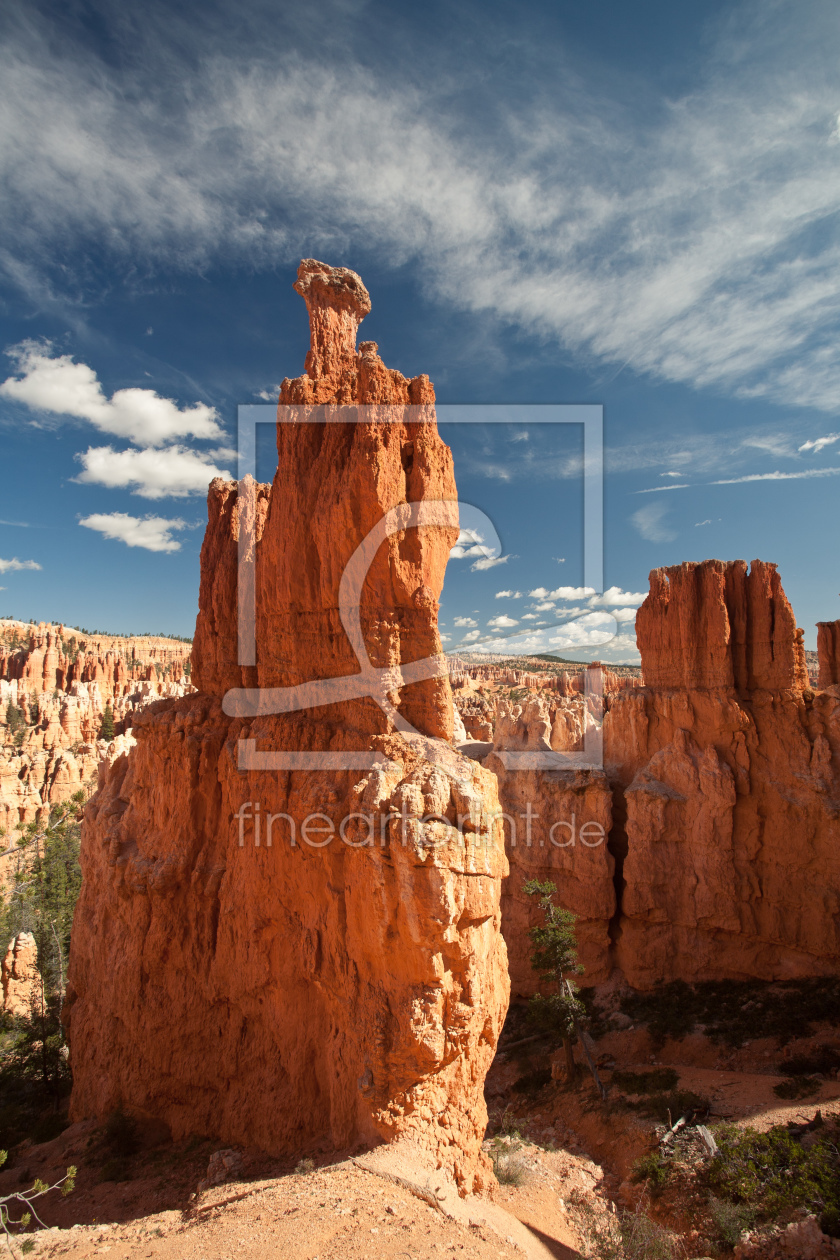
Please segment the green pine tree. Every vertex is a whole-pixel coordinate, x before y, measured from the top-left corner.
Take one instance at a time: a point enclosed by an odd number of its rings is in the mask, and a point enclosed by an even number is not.
[[[559,1035],[565,1051],[567,1077],[570,1083],[576,1079],[577,1069],[573,1052],[573,1042],[577,1035],[576,1022],[585,1015],[585,1009],[577,995],[577,985],[573,977],[585,970],[578,961],[574,914],[554,904],[555,885],[549,881],[528,880],[523,885],[523,891],[529,896],[539,897],[539,905],[544,917],[544,923],[531,928],[529,933],[532,943],[531,964],[542,984],[554,990],[549,994],[538,993],[532,997],[529,1006],[529,1021]]]
[[[103,714],[99,732],[99,738],[109,741],[113,740],[115,736],[114,717],[110,702],[107,702]]]
[[[65,997],[67,964],[73,915],[81,884],[79,813],[86,795],[82,788],[69,803],[52,806],[47,824],[32,823],[22,829],[14,856],[15,866],[0,902],[0,940],[6,942],[23,931],[31,932],[36,941],[38,982],[28,1014],[0,1016],[0,1146],[18,1142],[25,1137],[46,1142],[67,1125],[59,1107],[70,1086],[70,1074],[60,1014]]]
[[[26,713],[10,701],[7,705],[5,717],[8,732],[15,747],[21,748],[26,734]]]

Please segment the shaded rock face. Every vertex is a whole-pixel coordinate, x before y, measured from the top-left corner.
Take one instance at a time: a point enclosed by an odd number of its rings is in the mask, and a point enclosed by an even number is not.
[[[823,689],[840,684],[840,620],[836,621],[817,623],[818,635],[817,647],[819,664],[818,687]]]
[[[730,977],[782,978],[835,971],[840,949],[840,698],[829,690],[816,694],[808,688],[799,631],[772,564],[708,561],[653,571],[650,595],[638,612],[637,629],[645,687],[612,696],[605,720],[606,769],[613,787],[617,824],[610,843],[618,858],[620,905],[612,957],[632,984],[645,988],[661,980]]]
[[[73,1116],[104,1115],[117,1104],[164,1119],[176,1136],[195,1131],[285,1154],[348,1147],[360,1142],[410,1140],[431,1151],[467,1191],[487,1177],[483,1084],[508,1002],[506,951],[500,932],[500,885],[506,866],[495,778],[451,748],[452,701],[446,676],[393,688],[387,710],[366,697],[295,712],[230,718],[221,703],[230,688],[281,687],[360,671],[339,615],[339,587],[347,560],[385,513],[405,502],[455,499],[451,454],[436,432],[431,385],[386,369],[371,342],[355,350],[355,330],[370,303],[355,273],[306,260],[296,285],[309,306],[312,342],[305,376],[282,384],[278,430],[279,469],[272,487],[214,482],[210,489],[192,672],[200,693],[167,702],[138,717],[137,747],[102,774],[100,790],[85,812],[82,852],[84,882],[74,925],[67,1012],[74,1071]],[[447,554],[459,530],[453,525],[402,530],[379,545],[360,594],[360,625],[372,663],[397,668],[438,651],[437,606]],[[239,771],[239,741],[249,739],[258,750],[379,752],[383,764],[374,770]],[[257,661],[237,664],[236,569],[241,536],[253,562]],[[359,424],[316,423],[287,405],[328,406],[336,402],[376,403],[382,410]],[[410,740],[395,728],[407,719],[424,735]]]

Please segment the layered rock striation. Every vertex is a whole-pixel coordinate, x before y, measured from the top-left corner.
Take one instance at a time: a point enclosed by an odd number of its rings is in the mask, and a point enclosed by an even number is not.
[[[192,672],[199,693],[154,706],[135,721],[136,749],[103,772],[99,792],[85,812],[82,853],[84,884],[74,923],[66,1014],[74,1069],[73,1116],[104,1115],[116,1105],[164,1120],[177,1137],[195,1131],[285,1154],[399,1140],[420,1145],[468,1191],[485,1181],[483,1084],[507,1005],[506,951],[500,932],[500,885],[506,869],[495,777],[454,750],[452,702],[436,625],[446,557],[458,534],[451,455],[437,433],[431,384],[385,368],[371,341],[355,347],[357,325],[371,307],[357,275],[306,259],[295,286],[308,303],[312,339],[304,376],[283,382],[278,415],[278,470],[272,486],[215,481],[210,489]],[[350,679],[349,693],[322,691],[322,679]],[[357,587],[345,580],[362,546]],[[353,404],[355,424],[336,408]],[[278,750],[293,759],[273,769]],[[364,691],[351,683],[367,669]]]

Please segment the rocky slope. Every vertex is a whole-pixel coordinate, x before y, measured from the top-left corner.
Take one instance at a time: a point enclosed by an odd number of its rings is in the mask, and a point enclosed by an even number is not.
[[[106,1115],[116,1104],[165,1120],[175,1136],[198,1131],[284,1153],[400,1139],[424,1147],[465,1191],[485,1180],[483,1083],[508,1002],[506,954],[499,928],[501,878],[506,872],[495,778],[452,748],[453,705],[443,662],[411,682],[410,663],[440,654],[436,609],[448,552],[458,534],[451,455],[437,434],[431,384],[385,368],[370,341],[355,349],[356,328],[371,306],[356,274],[307,260],[295,285],[310,309],[311,343],[304,376],[282,383],[278,432],[279,469],[272,487],[212,483],[192,672],[200,693],[155,706],[135,720],[136,749],[103,773],[99,793],[85,812],[82,854],[84,883],[73,930],[67,1012],[74,1075],[73,1116]],[[278,714],[274,697],[253,688],[280,689],[358,673],[365,656],[388,675],[373,694]],[[378,769],[271,769],[261,754],[277,750],[378,755]],[[236,571],[241,538],[258,630],[254,664],[237,660]],[[340,582],[354,552],[390,512],[396,532],[374,538],[354,596]],[[312,410],[339,402],[371,406],[355,425]],[[411,503],[428,508],[423,528],[411,527]]]

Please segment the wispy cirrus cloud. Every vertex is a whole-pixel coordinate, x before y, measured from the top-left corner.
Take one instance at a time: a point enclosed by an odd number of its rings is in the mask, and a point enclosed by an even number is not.
[[[674,491],[689,488],[691,483],[676,483],[671,484],[642,489],[634,492],[636,494],[647,494],[665,491]]]
[[[825,447],[833,444],[840,440],[840,434],[836,434],[832,433],[819,438],[807,441],[798,447],[798,451],[813,451],[817,453]]]
[[[734,478],[722,479],[709,483],[715,485],[731,485],[761,481],[776,481],[809,479],[840,475],[840,467],[832,467],[830,468],[815,468],[796,471],[761,473],[750,474]]]
[[[630,520],[641,537],[648,541],[657,542],[673,541],[677,536],[673,529],[666,525],[664,519],[667,513],[667,509],[665,505],[658,503],[652,503],[631,514]]]
[[[115,65],[22,26],[0,52],[5,89],[0,115],[0,205],[7,245],[0,262],[14,281],[36,284],[52,258],[51,282],[59,283],[74,245],[85,259],[93,242],[117,267],[200,268],[223,259],[266,268],[308,250],[376,240],[383,260],[418,264],[427,291],[446,304],[512,324],[589,362],[623,365],[656,378],[833,412],[840,403],[840,369],[834,349],[840,310],[840,248],[833,227],[840,203],[835,72],[840,36],[833,7],[814,1],[779,3],[750,3],[729,11],[689,93],[637,111],[592,89],[566,62],[562,91],[509,97],[497,83],[491,124],[471,73],[442,82],[417,76],[412,84],[385,59],[376,75],[350,55],[264,48],[272,27],[255,31],[261,55],[218,45],[178,67],[181,91],[171,91],[173,50],[150,39],[140,55]]]

